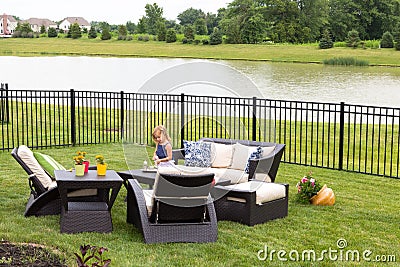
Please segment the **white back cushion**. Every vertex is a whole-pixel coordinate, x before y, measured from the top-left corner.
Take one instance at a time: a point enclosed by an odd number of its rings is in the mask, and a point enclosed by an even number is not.
[[[218,168],[226,168],[230,166],[232,162],[233,149],[233,145],[228,145],[216,143],[212,143],[211,148],[211,167]]]
[[[28,167],[35,175],[37,177],[44,187],[49,189],[55,187],[57,183],[52,183],[52,180],[43,169],[36,159],[35,158],[32,151],[26,146],[25,145],[21,145],[18,149],[18,155]]]

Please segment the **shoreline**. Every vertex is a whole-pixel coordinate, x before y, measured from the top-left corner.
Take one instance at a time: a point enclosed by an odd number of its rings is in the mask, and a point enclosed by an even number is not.
[[[61,38],[49,39],[51,38],[23,39],[11,38],[13,39],[0,40],[0,56],[40,57],[57,56],[77,56],[100,57],[137,58],[172,58],[218,60],[295,63],[310,64],[324,64],[323,60],[338,57],[350,57],[367,61],[369,66],[386,67],[400,67],[400,52],[392,49],[363,49],[361,48],[355,49],[344,47],[337,47],[329,49],[319,49],[317,44],[300,45],[280,44],[268,45],[264,44],[246,45],[223,44],[215,46],[174,43],[170,44],[154,41],[145,42],[137,41],[107,41],[83,39],[75,40]]]

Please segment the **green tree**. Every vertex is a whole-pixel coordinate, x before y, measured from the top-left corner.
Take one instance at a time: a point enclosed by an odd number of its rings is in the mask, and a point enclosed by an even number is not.
[[[226,35],[228,43],[255,43],[261,40],[263,37],[266,25],[264,17],[262,14],[262,9],[257,1],[251,0],[235,0],[229,4],[227,8],[224,12],[223,18],[220,23],[222,29]]]
[[[126,37],[128,33],[127,34],[127,29],[125,25],[119,25],[118,28],[118,34],[119,38],[126,39]]]
[[[166,42],[169,43],[176,42],[177,38],[176,35],[176,31],[173,29],[171,28],[167,30],[166,35]]]
[[[139,19],[136,29],[136,32],[140,34],[142,34],[146,33],[146,26],[147,22],[145,21],[147,21],[146,17],[143,16],[143,17]]]
[[[101,37],[101,40],[110,40],[111,38],[110,29],[108,25],[103,25]]]
[[[43,34],[47,33],[46,32],[46,27],[43,25],[41,25],[40,29],[40,33]]]
[[[189,41],[194,40],[195,35],[194,28],[192,25],[186,25],[184,28],[184,34],[185,38]]]
[[[147,3],[145,7],[146,19],[146,32],[150,34],[155,35],[157,34],[157,26],[159,22],[159,21],[163,20],[162,16],[163,14],[163,8],[158,6],[155,2],[153,5],[148,4]]]
[[[216,14],[211,13],[207,13],[206,15],[205,22],[206,20],[206,25],[208,32],[209,36],[212,33],[214,28],[217,27],[218,27],[220,19],[218,18]]]
[[[349,31],[347,36],[346,41],[347,46],[355,48],[357,48],[360,42],[359,34],[358,31],[354,30],[350,30],[352,31]]]
[[[129,34],[134,34],[135,32],[136,27],[135,23],[134,23],[130,21],[129,20],[126,24],[127,32],[128,30]]]
[[[333,42],[330,35],[329,31],[326,29],[323,33],[322,37],[319,43],[319,47],[322,49],[328,49],[333,47]]]
[[[51,27],[48,29],[48,33],[47,34],[49,38],[53,38],[58,36],[57,30],[55,28]]]
[[[210,36],[210,44],[213,45],[217,45],[222,43],[222,33],[216,26],[213,30],[213,31]]]
[[[393,35],[389,32],[385,32],[382,36],[381,42],[380,43],[380,47],[383,48],[393,48],[394,46]]]
[[[91,26],[89,31],[88,33],[88,37],[89,39],[93,39],[97,38],[97,32],[94,26]]]
[[[265,23],[262,15],[258,13],[256,13],[244,21],[241,32],[241,38],[243,42],[248,43],[257,43],[261,41],[264,35],[264,33]]]
[[[208,33],[207,26],[206,22],[204,18],[199,18],[195,21],[194,26],[195,30],[195,34],[200,35],[206,35]]]
[[[70,28],[70,34],[72,39],[77,39],[82,37],[82,34],[81,29],[78,23],[73,23]]]
[[[194,25],[196,20],[201,18],[204,19],[205,17],[205,16],[204,12],[200,9],[189,8],[182,12],[183,13],[178,14],[177,18],[182,26],[190,25]]]
[[[15,32],[19,32],[20,36],[22,34],[32,33],[33,31],[30,26],[29,23],[24,23],[22,24],[18,23],[16,28],[15,31]]]
[[[300,28],[303,29],[301,34],[299,35],[299,39],[302,42],[313,42],[319,40],[320,36],[324,29],[328,27],[329,11],[329,0],[297,0],[300,14],[299,19]]]
[[[158,41],[165,41],[166,37],[167,28],[166,27],[165,22],[161,21],[160,20],[157,26],[157,37]]]

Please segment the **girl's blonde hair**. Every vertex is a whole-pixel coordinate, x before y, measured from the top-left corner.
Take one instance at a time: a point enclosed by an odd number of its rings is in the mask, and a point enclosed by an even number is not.
[[[157,141],[156,133],[159,131],[160,131],[162,141],[168,140],[166,141],[171,142],[171,139],[168,134],[166,129],[163,125],[159,125],[155,127],[152,133],[152,137],[155,142]]]

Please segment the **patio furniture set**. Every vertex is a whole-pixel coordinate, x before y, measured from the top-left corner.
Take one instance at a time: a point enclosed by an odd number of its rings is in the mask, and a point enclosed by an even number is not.
[[[185,143],[185,149],[173,150],[174,158],[177,163],[184,159],[186,167],[179,165],[151,170],[132,170],[117,172],[108,169],[106,176],[98,177],[95,171],[90,171],[83,177],[76,177],[73,171],[55,170],[53,175],[49,174],[35,158],[32,151],[25,146],[16,147],[11,154],[29,175],[30,197],[26,206],[25,216],[36,216],[60,214],[60,232],[65,233],[90,232],[112,232],[111,208],[123,183],[127,190],[127,222],[135,225],[143,234],[145,243],[186,242],[215,242],[217,238],[217,221],[222,220],[236,221],[251,226],[288,215],[288,184],[274,183],[285,145],[281,144],[239,140],[217,139],[202,139],[196,142]],[[143,189],[142,184],[148,184],[150,189]]]

